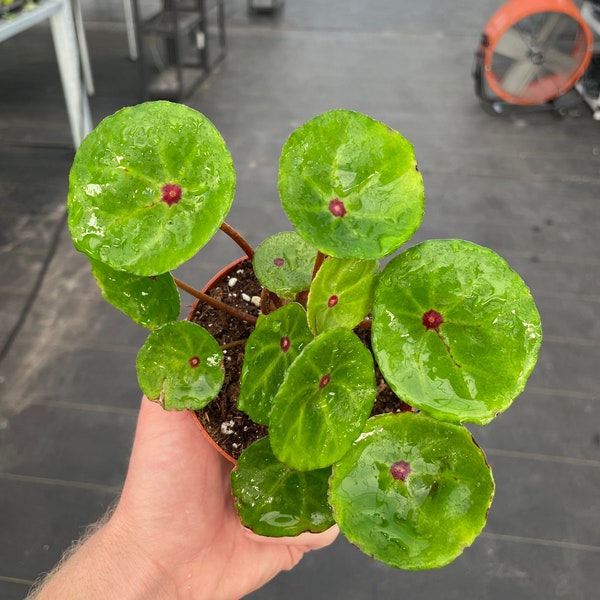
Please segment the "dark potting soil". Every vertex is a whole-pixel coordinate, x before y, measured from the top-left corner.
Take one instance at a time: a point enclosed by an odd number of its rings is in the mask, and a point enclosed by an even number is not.
[[[255,441],[268,433],[267,427],[255,423],[244,413],[238,410],[236,405],[239,392],[239,382],[243,361],[245,342],[253,329],[253,325],[207,305],[199,305],[192,319],[210,332],[224,349],[225,365],[225,379],[220,394],[204,408],[196,413],[200,422],[215,442],[236,460],[243,450]],[[211,289],[208,294],[222,302],[256,317],[260,311],[259,301],[262,289],[253,273],[251,261],[245,259],[219,284]],[[371,415],[410,410],[412,408],[400,400],[387,385],[378,369],[376,369],[377,397]],[[355,331],[366,346],[370,349],[370,328],[360,328]]]

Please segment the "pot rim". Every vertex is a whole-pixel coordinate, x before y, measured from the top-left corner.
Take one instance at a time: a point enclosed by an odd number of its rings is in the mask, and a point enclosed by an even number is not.
[[[243,261],[250,257],[244,256],[233,261],[218,271],[202,289],[203,294],[220,282]],[[203,426],[195,411],[191,410],[189,411],[204,437],[217,452],[235,466],[238,462],[216,443]],[[192,306],[186,320],[191,320],[201,301],[197,298]]]

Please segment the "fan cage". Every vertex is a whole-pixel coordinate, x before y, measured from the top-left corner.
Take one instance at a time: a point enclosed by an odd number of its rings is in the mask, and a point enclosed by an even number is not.
[[[570,90],[581,77],[591,61],[593,50],[593,38],[590,28],[581,16],[578,7],[570,0],[511,0],[500,8],[489,21],[484,32],[483,62],[486,82],[494,93],[503,100],[512,104],[523,105],[534,105],[546,103]],[[549,18],[551,13],[556,13],[568,20],[568,26],[563,27],[564,31],[560,40],[556,40],[562,55],[570,57],[573,67],[564,72],[554,73],[540,68],[542,76],[529,82],[521,93],[515,94],[505,88],[502,79],[506,73],[510,59],[505,59],[502,54],[496,51],[497,45],[506,33],[513,28],[526,27]]]

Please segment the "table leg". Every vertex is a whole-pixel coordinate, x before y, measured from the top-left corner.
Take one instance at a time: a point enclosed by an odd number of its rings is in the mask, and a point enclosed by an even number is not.
[[[76,149],[83,139],[92,129],[91,115],[85,85],[82,81],[76,35],[70,3],[65,0],[61,9],[50,18],[51,29],[61,77],[74,145]]]

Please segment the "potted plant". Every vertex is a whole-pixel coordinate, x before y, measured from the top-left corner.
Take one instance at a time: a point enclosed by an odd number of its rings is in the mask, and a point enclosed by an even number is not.
[[[0,0],[0,17],[8,15],[11,13],[15,13],[21,10],[25,4],[25,0]]]
[[[495,488],[490,468],[464,423],[486,424],[510,405],[524,387],[536,361],[541,341],[540,317],[524,281],[493,251],[460,239],[428,240],[397,253],[420,226],[424,210],[424,188],[412,146],[402,135],[364,114],[336,109],[313,118],[291,134],[281,153],[278,187],[282,205],[294,229],[269,236],[255,251],[225,220],[235,193],[235,172],[226,143],[208,119],[185,105],[152,101],[124,109],[105,119],[81,144],[70,172],[69,227],[75,247],[87,255],[104,297],[151,332],[137,357],[138,380],[145,395],[169,410],[191,410],[227,438],[250,430],[257,439],[232,444],[232,491],[241,522],[262,536],[285,536],[322,531],[337,523],[342,533],[366,553],[397,568],[422,569],[444,566],[458,556],[482,530]],[[240,245],[246,257],[220,275],[202,292],[174,278],[170,272],[196,254],[221,229]],[[199,298],[188,320],[179,320],[180,302],[178,287]]]

